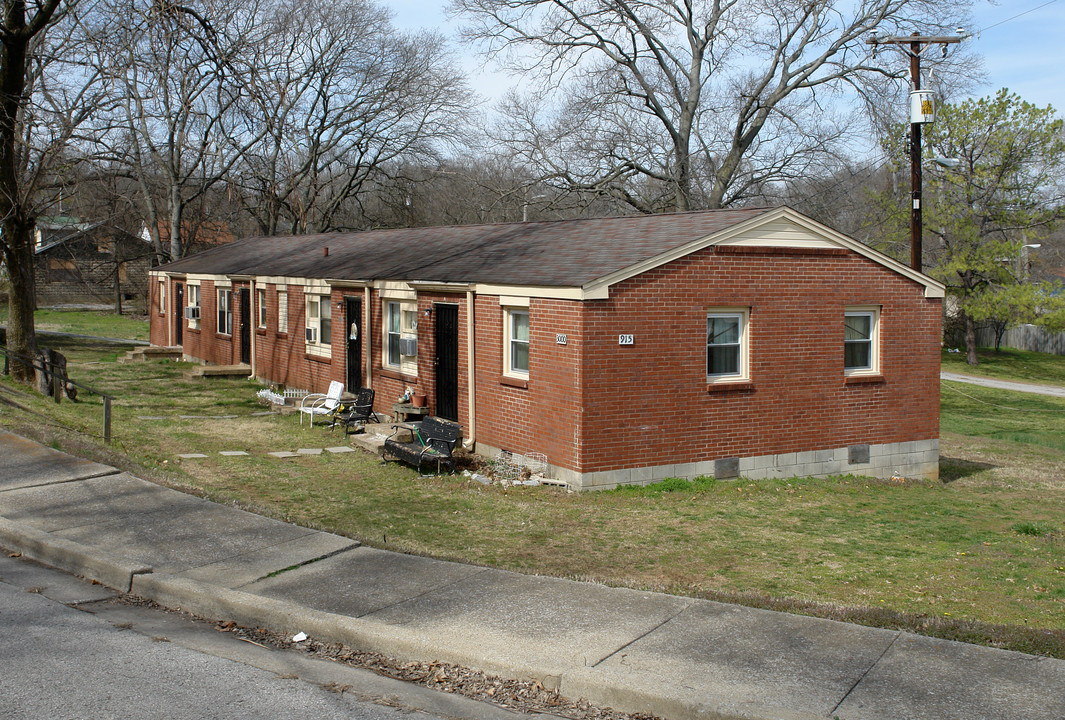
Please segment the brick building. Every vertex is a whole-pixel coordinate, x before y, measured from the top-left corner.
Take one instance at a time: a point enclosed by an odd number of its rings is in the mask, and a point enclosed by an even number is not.
[[[502,225],[404,229],[291,237],[251,238],[193,256],[152,271],[151,343],[182,346],[186,356],[220,364],[248,362],[251,375],[269,381],[322,392],[331,380],[376,388],[378,409],[386,411],[408,385],[427,394],[434,414],[461,422],[466,442],[488,457],[500,450],[547,455],[552,475],[584,490],[675,477],[795,476],[846,473],[935,477],[938,471],[939,360],[942,284],[786,208],[764,208]]]

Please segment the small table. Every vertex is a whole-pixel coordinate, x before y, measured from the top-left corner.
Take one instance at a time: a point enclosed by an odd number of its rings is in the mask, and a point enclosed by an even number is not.
[[[407,421],[412,416],[419,418],[429,415],[429,408],[426,406],[417,407],[408,403],[398,403],[393,405],[394,421],[398,423]]]

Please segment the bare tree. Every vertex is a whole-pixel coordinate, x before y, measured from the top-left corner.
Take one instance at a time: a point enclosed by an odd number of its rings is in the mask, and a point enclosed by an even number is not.
[[[33,275],[34,252],[33,237],[38,216],[52,208],[61,199],[64,185],[91,146],[91,123],[107,100],[98,72],[83,50],[88,33],[82,14],[90,13],[93,3],[47,0],[30,4],[20,0],[10,0],[4,4],[4,14],[0,26],[0,235],[4,263],[10,276],[9,312],[7,348],[23,356],[33,356],[38,352],[34,325],[35,293]],[[16,363],[12,374],[22,381],[32,378],[32,368]]]
[[[463,76],[451,62],[441,36],[431,33],[401,34],[392,27],[387,11],[368,0],[338,3],[321,0],[281,0],[261,5],[256,25],[263,32],[254,45],[249,44],[240,58],[240,71],[248,98],[243,105],[248,125],[262,127],[265,132],[244,156],[234,180],[240,184],[241,194],[264,234],[324,231],[359,223],[359,213],[352,210],[396,167],[411,163],[435,164],[441,150],[456,137],[471,101]]]
[[[541,81],[536,90],[510,100],[507,113],[513,122],[499,138],[509,138],[515,156],[540,169],[544,178],[570,190],[612,195],[641,211],[727,206],[759,196],[769,184],[799,177],[819,167],[847,137],[849,113],[834,111],[838,95],[847,90],[865,91],[867,86],[906,68],[903,63],[886,69],[871,59],[862,36],[875,29],[890,33],[939,31],[964,20],[965,0],[536,0],[453,0],[452,10],[467,19],[466,36],[525,77]]]
[[[112,158],[125,167],[137,183],[144,220],[159,259],[182,258],[192,239],[186,236],[185,210],[216,187],[247,150],[266,132],[243,123],[237,110],[242,94],[241,80],[236,76],[234,59],[257,31],[249,22],[254,16],[247,3],[215,0],[179,4],[154,0],[109,0],[110,26],[97,37],[95,47],[101,67],[105,68],[116,95],[123,100],[115,122],[117,128],[109,137]]]

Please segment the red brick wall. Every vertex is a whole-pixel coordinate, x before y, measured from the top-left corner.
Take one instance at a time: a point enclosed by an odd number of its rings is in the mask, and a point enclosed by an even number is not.
[[[579,473],[835,448],[861,443],[878,444],[938,438],[938,388],[941,300],[924,298],[924,287],[850,251],[711,247],[618,284],[607,299],[583,302],[532,298],[530,305],[530,374],[524,387],[503,377],[503,312],[498,296],[479,295],[475,300],[476,435],[481,443],[521,453],[544,452],[551,463]],[[344,295],[364,296],[361,288],[333,290],[332,359],[315,358],[304,353],[304,304],[302,287],[288,286],[289,333],[277,333],[277,287],[266,285],[268,328],[256,331],[256,372],[263,379],[317,392],[326,391],[330,380],[345,381],[347,320],[343,308]],[[418,375],[408,376],[382,368],[382,303],[376,290],[369,302],[370,325],[362,330],[364,356],[371,359],[377,411],[386,413],[408,385],[425,392],[435,409],[434,317],[424,313],[438,301],[459,305],[459,419],[468,438],[466,295],[420,292],[418,298]],[[706,383],[706,313],[712,307],[749,307],[750,384],[722,389]],[[847,383],[843,371],[843,308],[857,305],[880,305],[880,377],[875,382]],[[184,330],[185,353],[218,364],[239,360],[239,334],[220,336],[215,332],[215,284],[201,284],[201,331]],[[152,343],[165,344],[165,317],[152,313]],[[619,346],[618,334],[633,333],[634,345]],[[556,343],[557,334],[567,335],[565,345]]]
[[[585,448],[580,470],[585,472],[833,448],[860,443],[889,443],[938,437],[938,386],[941,300],[924,298],[924,288],[861,256],[843,251],[805,251],[746,248],[710,248],[623,282],[611,290],[610,300],[585,303],[586,354],[582,428]],[[723,392],[706,384],[706,313],[712,307],[750,307],[749,327],[750,384]],[[848,385],[843,370],[843,308],[856,305],[880,305],[881,382]],[[634,346],[618,346],[620,333],[635,334]]]
[[[587,376],[588,367],[582,368],[581,302],[532,298],[530,305],[529,379],[526,387],[517,387],[503,378],[503,309],[498,296],[481,295],[476,298],[476,390],[477,440],[485,444],[518,453],[539,452],[546,454],[552,464],[575,469],[579,467],[580,450],[578,442],[581,417],[581,398],[578,391],[582,375]],[[556,343],[556,334],[567,335],[565,346]]]

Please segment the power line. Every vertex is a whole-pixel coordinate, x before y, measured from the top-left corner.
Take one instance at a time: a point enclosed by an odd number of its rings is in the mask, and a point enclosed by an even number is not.
[[[1059,0],[1047,0],[1049,1],[1038,6],[1022,12],[976,31],[977,36],[978,35],[983,32],[1001,25],[1036,11],[1057,2]]]

